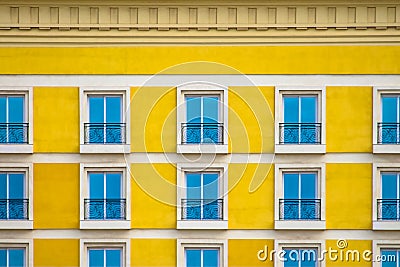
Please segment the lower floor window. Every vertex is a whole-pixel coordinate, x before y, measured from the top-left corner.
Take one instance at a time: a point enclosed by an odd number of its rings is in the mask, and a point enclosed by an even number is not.
[[[3,267],[22,267],[26,266],[25,261],[26,263],[25,256],[25,248],[0,248],[0,266]]]
[[[91,248],[89,249],[88,250],[88,255],[89,267],[122,267],[122,249],[120,248]]]
[[[218,267],[220,266],[219,261],[219,249],[211,248],[187,248],[186,250],[185,248],[186,267]]]
[[[400,249],[382,249],[381,252],[381,266],[384,267],[400,267]]]
[[[318,257],[316,249],[303,249],[289,248],[285,248],[284,267],[317,267],[317,261]]]

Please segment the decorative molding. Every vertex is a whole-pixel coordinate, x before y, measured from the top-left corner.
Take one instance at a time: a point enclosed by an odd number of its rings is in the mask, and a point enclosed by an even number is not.
[[[393,37],[392,41],[398,42],[400,26],[400,5],[398,1],[359,1],[352,3],[341,1],[313,1],[309,2],[289,1],[271,2],[261,1],[253,3],[241,1],[220,1],[216,4],[212,2],[178,2],[146,3],[142,2],[112,1],[103,2],[97,1],[87,2],[56,1],[52,3],[40,1],[18,1],[0,4],[0,29],[1,43],[18,43],[17,37],[23,37],[22,43],[59,42],[71,43],[76,42],[93,43],[135,43],[139,42],[160,43],[182,42],[187,43],[200,42],[196,37],[211,37],[205,43],[238,42],[245,42],[245,40],[236,40],[232,37],[250,38],[254,42],[275,42],[265,37],[286,37],[290,39],[284,42],[310,42],[310,40],[299,40],[300,37],[353,37],[362,39],[375,38],[372,42],[383,42],[377,39],[384,37]],[[337,42],[341,40],[332,38],[322,42]],[[161,41],[154,37],[170,37]],[[72,37],[80,38],[79,40],[69,39]],[[100,36],[108,39],[98,40]]]

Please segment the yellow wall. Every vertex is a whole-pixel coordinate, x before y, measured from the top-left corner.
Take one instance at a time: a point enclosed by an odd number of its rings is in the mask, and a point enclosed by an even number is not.
[[[78,88],[48,87],[35,87],[33,92],[34,104],[33,120],[34,122],[34,143],[34,152],[79,152],[79,92]]]
[[[339,251],[336,253],[332,253],[332,259],[326,256],[326,267],[365,267],[372,266],[372,262],[363,259],[363,254],[365,250],[372,251],[372,241],[368,240],[346,240],[347,244],[347,247],[343,249],[337,246],[338,240],[326,240],[326,250],[330,249]],[[355,253],[359,252],[360,254],[359,261],[357,260],[357,256],[352,251]],[[370,255],[366,254],[366,258],[374,258]]]
[[[230,137],[230,151],[234,153],[255,153],[268,152],[272,153],[274,149],[274,119],[273,115],[274,107],[274,87],[254,87],[230,87],[228,94],[229,111],[228,112],[229,128],[228,133]]]
[[[348,164],[335,164],[326,164],[326,223],[327,229],[371,229],[372,225],[372,164],[358,164],[354,163]]]
[[[260,261],[257,255],[259,250],[264,250],[267,245],[268,253],[274,249],[274,240],[262,240],[254,239],[256,240],[244,239],[229,239],[228,242],[228,267],[245,267],[254,266],[274,267],[273,262],[269,260],[264,261]],[[264,253],[259,256],[264,256]]]
[[[210,61],[225,64],[247,74],[400,74],[400,65],[397,60],[400,56],[400,46],[244,46],[166,46],[152,47],[138,46],[136,47],[93,47],[81,48],[75,47],[43,48],[0,48],[0,56],[2,63],[0,69],[0,73],[7,74],[149,74],[156,73],[175,64],[194,61]],[[200,66],[196,68],[178,70],[186,73],[218,73],[218,67],[214,68]],[[222,73],[228,73],[225,68]]]
[[[79,266],[79,262],[80,244],[79,239],[68,239],[64,240],[58,239],[34,239],[34,267],[67,266]]]
[[[141,87],[139,88],[131,88],[131,103],[130,107],[131,117],[131,142],[132,152],[176,152],[176,88],[162,87]]]
[[[327,87],[326,94],[326,138],[327,152],[372,152],[372,87]]]
[[[169,267],[176,266],[176,239],[131,239],[131,267],[137,267],[156,266]]]
[[[131,164],[131,171],[133,178],[131,181],[132,215],[132,228],[176,228],[176,167],[170,164]]]
[[[228,219],[229,229],[273,229],[274,225],[274,221],[273,217],[274,211],[274,168],[269,164],[253,164],[230,164],[228,169],[229,183],[229,188],[233,188],[228,195],[229,206],[228,211]]]
[[[34,164],[34,170],[33,174],[34,178],[34,229],[46,229],[54,228],[58,229],[63,228],[79,228],[79,164],[67,164],[56,163],[52,164]]]

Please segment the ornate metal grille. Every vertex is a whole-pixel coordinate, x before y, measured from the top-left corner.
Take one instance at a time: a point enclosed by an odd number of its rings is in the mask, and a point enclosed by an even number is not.
[[[377,199],[377,219],[380,220],[388,220],[399,221],[400,219],[400,199]]]
[[[84,143],[87,144],[126,144],[126,123],[84,123]]]
[[[400,123],[378,123],[378,138],[377,143],[380,144],[400,144]]]
[[[320,220],[321,218],[320,214],[321,206],[321,199],[279,199],[279,219],[282,220]]]
[[[223,123],[182,123],[181,128],[181,136],[182,144],[224,144],[223,136],[224,132],[224,128]]]
[[[223,220],[223,199],[181,199],[182,211],[182,220]]]
[[[85,220],[126,220],[126,199],[84,199],[84,212],[85,210],[84,216]]]
[[[321,144],[321,123],[279,123],[279,143],[282,144]]]
[[[28,218],[28,208],[29,200],[27,199],[0,199],[0,220],[27,220]]]
[[[28,123],[0,123],[0,143],[17,144],[27,144],[28,142]]]

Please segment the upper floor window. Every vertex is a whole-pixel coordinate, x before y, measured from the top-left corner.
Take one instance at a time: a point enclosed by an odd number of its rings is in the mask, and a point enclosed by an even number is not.
[[[377,200],[378,216],[378,220],[392,220],[396,221],[400,220],[400,172],[381,172],[381,190],[380,194],[381,198]]]
[[[28,139],[28,127],[26,110],[25,103],[25,95],[0,95],[0,143],[15,144],[27,144],[29,140]]]
[[[400,95],[383,94],[381,97],[381,122],[378,123],[378,144],[400,144]]]
[[[26,254],[26,250],[25,248],[13,247],[8,248],[4,247],[0,247],[0,266],[3,267],[23,267],[27,266]]]
[[[123,260],[122,257],[123,253],[122,252],[122,248],[114,248],[110,247],[112,248],[88,248],[88,266],[91,267],[122,267]]]
[[[0,220],[28,220],[28,201],[26,189],[25,172],[0,172]]]

